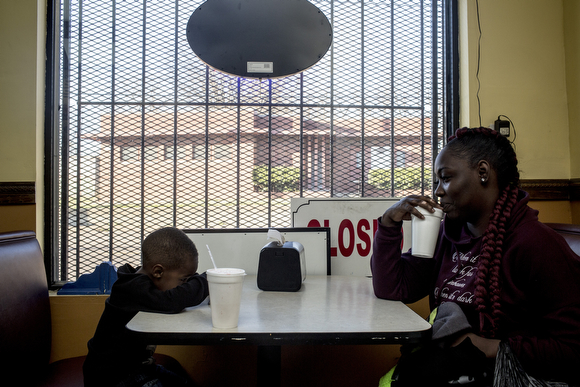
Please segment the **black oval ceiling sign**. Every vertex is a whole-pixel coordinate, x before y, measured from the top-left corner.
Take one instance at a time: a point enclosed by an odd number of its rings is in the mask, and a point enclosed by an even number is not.
[[[315,6],[306,0],[208,0],[197,8],[190,17],[187,27],[187,37],[190,47],[201,60],[213,68],[232,75],[248,78],[272,78],[288,76],[305,70],[317,63],[327,53],[332,41],[332,29],[326,16]]]

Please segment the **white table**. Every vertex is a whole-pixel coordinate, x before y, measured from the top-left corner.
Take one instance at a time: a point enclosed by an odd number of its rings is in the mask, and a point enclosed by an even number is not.
[[[258,346],[258,385],[271,386],[279,384],[281,345],[301,344],[399,344],[417,342],[430,338],[431,325],[401,302],[378,299],[373,292],[371,279],[367,277],[343,276],[307,276],[299,292],[279,292],[263,291],[257,288],[256,276],[246,276],[244,283],[238,327],[233,329],[216,329],[212,327],[210,306],[206,302],[177,314],[168,314],[139,312],[126,326],[137,337],[150,344],[183,345],[228,345],[250,344]]]

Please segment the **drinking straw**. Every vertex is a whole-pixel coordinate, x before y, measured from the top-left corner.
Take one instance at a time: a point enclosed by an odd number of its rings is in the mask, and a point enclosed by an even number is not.
[[[217,267],[216,265],[212,254],[210,249],[209,245],[206,244],[207,249],[209,253],[209,255],[213,264],[214,267],[217,271]]]

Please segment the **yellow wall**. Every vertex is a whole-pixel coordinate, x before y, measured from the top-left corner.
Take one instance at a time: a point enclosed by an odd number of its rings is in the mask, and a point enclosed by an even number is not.
[[[567,93],[568,101],[568,115],[570,135],[571,164],[571,178],[580,178],[580,137],[580,34],[580,25],[578,22],[580,19],[580,2],[576,0],[564,0],[564,26],[566,65]],[[579,215],[576,222],[580,223],[580,217]],[[580,214],[579,211],[574,213]]]
[[[0,50],[1,54],[0,65],[0,131],[2,141],[0,141],[0,181],[33,181],[37,178],[35,173],[36,151],[36,114],[37,26],[36,9],[37,5],[35,0],[23,0],[19,1],[0,1]]]
[[[82,295],[50,295],[52,326],[52,333],[51,362],[70,357],[82,356],[86,355],[88,351],[87,344],[88,340],[93,336],[101,315],[104,310],[105,299],[109,296],[103,295],[96,295],[92,296]]]
[[[514,141],[522,179],[572,179],[580,177],[580,88],[580,6],[578,0],[491,0],[479,1],[479,26],[477,16],[478,8],[474,0],[459,0],[460,32],[460,126],[489,126],[500,115],[508,116],[514,123],[517,135]],[[560,202],[535,202],[531,206],[540,210],[540,220],[580,223],[580,212],[578,203]],[[478,82],[477,78],[479,27],[481,31],[479,70],[479,104],[477,96]]]
[[[42,154],[43,140],[44,76],[45,8],[45,2],[40,0],[29,0],[7,1],[0,1],[0,88],[0,182],[23,182],[36,181],[37,205],[0,206],[0,231],[20,229],[35,230],[42,245],[43,177],[43,158]]]
[[[573,223],[572,218],[572,208],[569,201],[530,201],[529,205],[530,207],[539,211],[539,215],[538,216],[540,221],[546,223]]]
[[[572,220],[571,223],[576,224],[580,224],[580,202],[576,201],[571,203]]]
[[[522,179],[570,179],[570,158],[566,67],[564,43],[563,5],[561,1],[549,0],[486,0],[479,2],[479,17],[481,28],[481,50],[479,76],[481,87],[479,95],[481,103],[481,126],[489,126],[500,115],[506,115],[514,122],[517,133],[515,143]],[[477,83],[475,77],[477,69],[477,45],[479,34],[477,22],[477,8],[474,0],[460,0],[461,14],[468,21],[463,26],[461,41],[461,106],[461,126],[479,126],[479,112],[477,100]]]
[[[36,205],[8,205],[6,206],[0,206],[0,232],[3,232],[19,230],[29,230],[36,231]]]

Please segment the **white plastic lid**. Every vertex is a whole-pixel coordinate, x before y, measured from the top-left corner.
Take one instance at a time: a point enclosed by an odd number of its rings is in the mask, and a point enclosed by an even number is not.
[[[232,268],[219,268],[217,269],[208,269],[207,272],[208,275],[218,276],[222,277],[233,276],[245,275],[245,271],[244,269]]]

